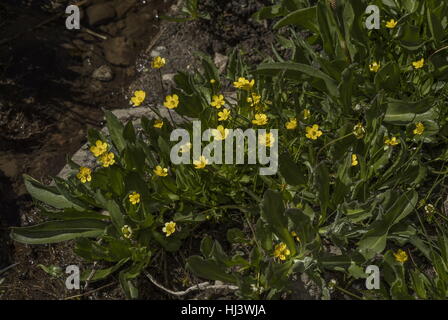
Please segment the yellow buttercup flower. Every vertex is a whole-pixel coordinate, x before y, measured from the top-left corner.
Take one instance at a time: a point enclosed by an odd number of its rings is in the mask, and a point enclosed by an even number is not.
[[[155,121],[153,127],[155,128],[159,128],[159,129],[163,127],[164,123],[163,120],[158,119],[156,120]]]
[[[212,84],[216,83],[216,80],[215,79],[211,79],[210,82]]]
[[[166,237],[168,237],[176,231],[176,223],[172,221],[165,223],[165,225],[162,229],[162,230],[166,235]]]
[[[79,171],[76,176],[82,183],[90,182],[92,179],[91,174],[92,172],[90,168],[85,167],[81,167],[80,166]]]
[[[362,123],[359,123],[355,125],[353,129],[353,133],[357,139],[362,139],[364,136],[366,132],[366,131]]]
[[[179,97],[175,94],[171,95],[166,96],[165,100],[164,105],[166,108],[171,109],[177,108],[177,107],[179,103]]]
[[[310,118],[311,114],[310,110],[308,109],[304,109],[303,112],[303,119],[306,120],[309,118]]]
[[[312,127],[310,126],[306,128],[306,137],[310,139],[315,140],[323,134],[323,132],[319,130],[319,126],[316,124],[315,123]]]
[[[286,260],[287,256],[291,255],[290,254],[290,250],[288,249],[286,244],[282,243],[281,243],[277,245],[276,246],[274,250],[274,257],[277,258],[282,261]]]
[[[397,262],[404,263],[408,260],[408,256],[406,252],[400,249],[395,253],[394,252],[394,256]]]
[[[250,82],[247,78],[241,77],[237,81],[233,83],[234,87],[238,89],[247,90],[247,91],[252,89],[255,83],[255,81],[253,78]]]
[[[393,19],[392,19],[387,22],[386,23],[386,27],[390,29],[391,29],[395,28],[398,23],[398,22]]]
[[[423,68],[425,60],[424,59],[423,57],[422,59],[414,62],[412,62],[412,64],[415,69],[418,69]]]
[[[180,147],[180,152],[183,153],[187,152],[191,149],[192,145],[189,141],[188,143],[185,144]]]
[[[259,135],[258,140],[260,145],[264,145],[270,148],[271,147],[272,147],[275,142],[276,141],[274,135],[271,133],[267,133],[269,134],[263,134]]]
[[[108,167],[114,164],[115,162],[114,156],[115,157],[114,153],[105,153],[99,158],[99,162],[101,163],[103,167]]]
[[[414,135],[422,135],[424,133],[425,129],[425,127],[423,123],[422,122],[418,122],[417,124],[416,122],[416,127],[413,131]]]
[[[381,64],[378,62],[372,62],[369,66],[370,71],[375,72],[375,73],[378,72],[381,67]]]
[[[292,233],[291,231],[291,236],[293,236],[294,237],[296,241],[300,242],[300,238],[297,234],[297,233],[293,231]]]
[[[121,230],[124,237],[128,239],[130,239],[132,236],[133,232],[132,228],[128,225],[124,225]]]
[[[395,146],[399,144],[401,142],[395,137],[390,138],[386,137],[384,143],[389,146]]]
[[[151,63],[151,67],[154,69],[159,69],[166,65],[166,59],[159,56],[158,56],[154,58]]]
[[[212,98],[211,106],[215,107],[215,108],[219,109],[225,104],[224,97],[223,95],[214,95]]]
[[[290,118],[290,121],[286,122],[285,127],[289,130],[293,130],[297,128],[297,119],[295,118]]]
[[[222,109],[224,110],[220,112],[218,112],[218,121],[225,121],[229,119],[230,118],[230,114],[231,114],[230,110],[226,109]]]
[[[140,203],[140,194],[136,192],[132,192],[128,197],[129,197],[129,200],[131,204],[135,205],[139,203]]]
[[[103,142],[99,140],[97,140],[95,144],[95,146],[91,146],[90,149],[90,150],[96,158],[102,155],[106,152],[107,152],[109,146],[108,145],[106,142]]]
[[[268,122],[268,118],[266,114],[255,114],[255,120],[252,120],[252,123],[256,125],[261,125],[259,126],[266,125]]]
[[[164,177],[168,175],[168,169],[166,168],[162,168],[159,164],[153,171],[157,176]]]
[[[247,98],[247,102],[250,103],[250,106],[254,107],[258,105],[261,101],[261,96],[255,93],[252,93],[251,97],[249,97]]]
[[[219,125],[217,128],[212,131],[212,135],[214,136],[216,140],[225,140],[229,134],[230,132],[230,130],[229,129],[225,129],[222,125]]]
[[[144,91],[140,90],[134,92],[134,96],[131,99],[131,104],[135,107],[140,106],[144,101],[146,97],[146,93]]]
[[[194,160],[193,163],[196,169],[201,169],[205,168],[208,163],[208,161],[204,156],[200,156],[198,160]]]
[[[358,158],[356,154],[352,154],[351,159],[351,165],[353,166],[357,166],[359,162],[358,163]]]

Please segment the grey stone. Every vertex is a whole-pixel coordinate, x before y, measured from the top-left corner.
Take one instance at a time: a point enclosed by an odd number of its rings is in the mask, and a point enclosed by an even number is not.
[[[105,81],[105,82],[109,81],[113,79],[113,73],[111,68],[107,65],[102,65],[93,72],[92,77],[93,78],[100,81]]]
[[[96,4],[88,7],[86,11],[88,22],[90,26],[94,26],[97,25],[102,24],[114,18],[116,14],[115,9],[110,5],[106,3],[102,3],[100,4]]]
[[[127,42],[125,37],[117,37],[106,40],[103,44],[104,52],[107,61],[114,65],[123,66],[128,66],[132,63],[134,54],[131,45]]]
[[[220,73],[224,72],[228,62],[229,58],[226,56],[219,53],[215,53],[214,60],[214,62],[220,72]]]

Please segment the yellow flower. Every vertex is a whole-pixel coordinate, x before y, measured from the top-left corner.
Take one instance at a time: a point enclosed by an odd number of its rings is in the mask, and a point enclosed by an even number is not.
[[[386,27],[390,29],[391,29],[395,28],[398,23],[398,22],[393,19],[389,20],[391,21],[386,22]]]
[[[385,139],[384,143],[389,146],[394,146],[399,144],[400,142],[396,137],[392,137],[392,138],[385,137]]]
[[[293,236],[294,237],[296,241],[300,242],[300,238],[297,234],[297,233],[293,231],[292,233],[291,231],[291,236]]]
[[[359,162],[358,161],[357,155],[356,154],[352,154],[351,159],[351,165],[353,166],[357,166]]]
[[[128,225],[124,225],[121,230],[124,237],[128,239],[130,239],[132,236],[133,231],[131,227]]]
[[[293,130],[297,128],[297,119],[295,118],[290,118],[290,122],[289,120],[285,125],[286,129],[291,130]]]
[[[165,100],[164,105],[166,108],[171,109],[177,108],[177,107],[179,103],[179,97],[175,94],[171,95],[167,95]]]
[[[222,125],[219,125],[217,128],[212,131],[212,135],[214,136],[216,140],[222,140],[226,139],[229,134],[229,129],[225,129]]]
[[[252,123],[256,125],[260,125],[261,126],[267,124],[268,120],[268,118],[266,114],[255,114],[255,120],[252,120]]]
[[[93,156],[98,157],[102,155],[106,152],[107,152],[109,146],[108,145],[106,142],[103,142],[99,140],[97,140],[95,146],[91,146],[90,149],[90,151],[95,155]]]
[[[155,120],[153,127],[155,128],[159,128],[159,129],[163,127],[164,123],[163,120],[162,120],[156,119],[158,120]]]
[[[250,82],[247,78],[241,77],[237,80],[239,81],[234,82],[233,84],[235,88],[240,89],[247,90],[247,91],[252,89],[255,83],[256,82],[252,79]]]
[[[303,118],[304,120],[308,119],[311,115],[311,113],[309,109],[304,109],[303,114]]]
[[[192,145],[189,141],[188,143],[185,144],[180,147],[180,152],[183,153],[187,152],[191,149]]]
[[[193,163],[194,164],[196,169],[201,169],[205,168],[208,163],[208,161],[204,156],[200,156],[198,160],[194,160]]]
[[[422,135],[424,133],[425,129],[425,127],[423,123],[422,122],[418,122],[416,125],[416,127],[413,131],[414,135]]]
[[[382,65],[378,62],[373,62],[369,65],[370,71],[377,73],[375,72],[378,72],[381,66]]]
[[[139,106],[142,104],[146,97],[146,93],[144,91],[140,90],[134,92],[134,96],[131,99],[131,104],[135,107]]]
[[[155,69],[159,69],[165,66],[166,62],[165,58],[163,58],[159,56],[158,56],[154,58],[151,63],[151,67]]]
[[[265,145],[268,147],[272,147],[275,142],[276,141],[274,135],[271,133],[267,133],[269,134],[261,134],[258,139],[260,145]]]
[[[231,113],[230,110],[226,109],[222,109],[224,110],[220,112],[218,112],[218,121],[225,121],[229,119]]]
[[[316,124],[315,123],[312,127],[310,126],[306,128],[306,137],[310,139],[315,140],[323,134],[322,131],[319,130],[319,126]]]
[[[99,158],[99,162],[101,163],[103,167],[108,167],[114,164],[115,163],[114,154],[115,153],[105,153]]]
[[[139,203],[140,201],[140,194],[136,192],[132,192],[128,197],[129,197],[129,200],[131,204],[135,205]]]
[[[215,79],[211,79],[210,82],[212,84],[216,83],[216,80]]]
[[[224,97],[223,95],[214,95],[212,98],[211,106],[216,107],[214,108],[219,109],[225,104]]]
[[[286,260],[287,256],[291,255],[290,254],[290,251],[284,243],[277,244],[274,250],[274,257],[277,258],[282,261]]]
[[[91,173],[92,173],[90,168],[85,167],[81,167],[80,166],[79,171],[76,176],[82,183],[90,182],[92,180]]]
[[[357,139],[362,139],[364,136],[366,132],[365,128],[363,127],[362,123],[359,123],[355,125],[353,129],[353,133]]]
[[[247,98],[247,102],[253,107],[258,105],[261,101],[261,96],[255,93],[252,93],[251,97],[249,97]]]
[[[168,169],[166,168],[162,168],[159,164],[153,171],[157,176],[164,177],[168,175]]]
[[[166,237],[168,237],[176,231],[176,223],[172,221],[165,223],[165,225],[162,229],[163,232],[166,233]]]
[[[425,60],[424,59],[423,57],[422,59],[414,62],[412,62],[412,64],[415,69],[418,69],[423,68]]]
[[[408,260],[408,256],[406,252],[400,249],[395,253],[394,252],[394,256],[397,262],[404,263]]]

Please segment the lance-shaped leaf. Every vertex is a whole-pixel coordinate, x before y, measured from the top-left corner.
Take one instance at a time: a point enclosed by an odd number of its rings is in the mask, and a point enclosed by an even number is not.
[[[221,264],[209,259],[205,260],[199,256],[192,256],[187,259],[187,267],[194,273],[198,276],[206,279],[213,280],[217,280],[222,281],[228,283],[236,283],[236,278],[231,274],[226,273],[225,267]]]
[[[43,185],[38,181],[27,175],[24,175],[24,180],[27,190],[34,199],[41,201],[55,208],[61,209],[68,208],[74,208],[80,210],[84,209],[70,201],[62,195],[61,195],[56,187],[48,186]]]
[[[262,203],[262,216],[268,225],[273,231],[288,247],[293,256],[296,252],[296,246],[293,238],[288,230],[288,222],[287,218],[285,214],[285,208],[281,194],[281,193],[270,190],[267,190],[264,195]]]
[[[108,222],[86,219],[81,220],[61,221],[51,221],[36,225],[35,226],[12,228],[11,235],[12,239],[19,242],[29,244],[39,244],[54,243],[85,237],[97,237],[104,233],[104,229],[108,226]]]

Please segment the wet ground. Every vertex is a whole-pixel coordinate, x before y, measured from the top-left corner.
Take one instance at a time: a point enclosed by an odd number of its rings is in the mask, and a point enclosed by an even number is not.
[[[47,182],[64,166],[66,157],[71,155],[84,143],[87,127],[102,127],[102,108],[110,109],[127,107],[131,90],[140,89],[147,91],[151,103],[163,100],[163,92],[156,74],[146,71],[151,55],[160,54],[167,58],[168,64],[163,71],[167,82],[176,70],[187,70],[196,67],[191,52],[202,51],[222,62],[235,46],[244,51],[251,62],[261,61],[269,50],[273,37],[266,25],[261,25],[251,21],[250,15],[270,1],[241,0],[237,1],[205,0],[200,2],[200,9],[209,13],[211,20],[202,19],[182,24],[161,21],[156,17],[162,13],[176,14],[181,5],[171,7],[174,1],[92,0],[81,6],[83,12],[82,29],[77,31],[65,29],[65,17],[61,14],[69,0],[49,1],[1,1],[0,7],[0,269],[17,262],[18,264],[6,274],[6,280],[0,287],[0,299],[57,299],[66,298],[73,294],[65,289],[63,281],[51,278],[37,264],[64,266],[80,262],[71,253],[71,243],[46,246],[27,246],[11,243],[8,239],[8,227],[32,223],[41,220],[23,186],[22,177],[24,173]],[[96,292],[83,292],[81,298],[98,299],[112,299],[123,298],[114,279],[108,282],[96,284],[91,289]],[[168,278],[173,278],[169,286],[180,286],[187,273],[179,262]],[[164,298],[163,294],[143,292],[143,298]]]

